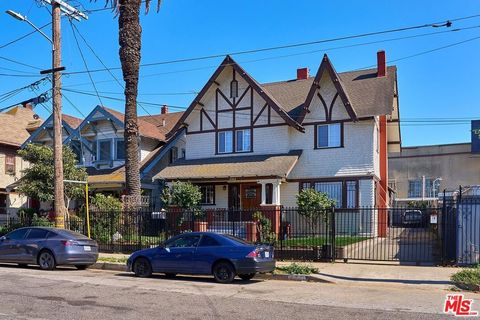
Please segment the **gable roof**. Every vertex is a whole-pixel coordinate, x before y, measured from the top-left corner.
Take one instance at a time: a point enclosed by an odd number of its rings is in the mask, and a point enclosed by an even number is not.
[[[160,114],[144,116],[139,116],[138,118],[143,121],[148,122],[156,127],[162,134],[167,135],[171,131],[178,121],[182,116],[184,112],[183,111],[179,112],[172,112],[164,114]],[[162,124],[165,120],[165,125]]]
[[[53,114],[51,114],[46,120],[42,122],[40,126],[38,126],[36,130],[31,133],[26,139],[24,139],[22,145],[21,143],[21,148],[23,148],[29,143],[33,141],[40,133],[50,127],[50,123],[53,127]],[[70,136],[75,130],[75,129],[72,125],[78,126],[78,123],[82,121],[81,119],[71,116],[62,113],[62,126]],[[66,139],[64,142],[65,143]]]
[[[2,129],[2,133],[0,136],[0,144],[11,145],[11,146],[20,147],[26,139],[28,139],[30,135],[28,129],[38,127],[43,120],[37,116],[33,110],[25,107],[17,106],[4,113],[0,113],[0,126]]]
[[[137,121],[139,130],[139,134],[142,136],[158,140],[165,141],[165,134],[160,131],[156,126],[138,116]],[[125,115],[122,113],[113,109],[108,108],[104,106],[99,106],[104,110],[112,115],[124,124],[125,119]]]
[[[69,125],[72,129],[76,129],[81,123],[83,120],[83,119],[72,116],[66,114],[62,114],[62,120]]]
[[[392,113],[393,109],[393,101],[395,93],[395,85],[397,77],[397,70],[396,66],[389,66],[385,77],[377,78],[377,68],[337,73],[344,91],[348,92],[348,97],[355,111],[357,118],[361,118],[379,115],[387,115]],[[311,77],[307,79],[282,81],[262,84],[262,86],[271,93],[289,114],[293,118],[300,122],[299,118],[307,96],[313,85],[315,78]]]
[[[228,66],[232,66],[237,73],[241,75],[250,86],[286,121],[285,122],[298,130],[303,131],[303,127],[290,116],[280,105],[272,95],[266,90],[252,77],[228,55],[226,57],[215,71],[199,93],[186,110],[171,131],[171,135],[178,130],[180,126],[182,126],[188,116],[194,109],[204,96],[212,84],[224,69]]]

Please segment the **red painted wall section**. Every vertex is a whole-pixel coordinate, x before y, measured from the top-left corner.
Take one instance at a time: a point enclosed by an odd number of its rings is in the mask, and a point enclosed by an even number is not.
[[[387,137],[387,119],[385,115],[379,117],[379,123],[380,135],[379,142],[380,180],[377,185],[377,207],[382,208],[386,208],[388,205],[388,157],[387,150],[388,146]],[[385,237],[387,234],[387,230],[388,220],[387,210],[378,210],[378,237]]]

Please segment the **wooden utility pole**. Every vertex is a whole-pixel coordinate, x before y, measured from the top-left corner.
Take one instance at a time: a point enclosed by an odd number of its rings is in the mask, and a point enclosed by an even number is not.
[[[54,201],[55,227],[60,228],[65,228],[64,222],[67,209],[65,205],[64,192],[63,156],[62,121],[62,105],[61,82],[61,71],[57,70],[61,67],[61,6],[55,1],[51,1],[52,9],[52,38],[53,42],[52,57],[52,71],[53,111],[53,129],[54,141],[53,145],[54,161]]]

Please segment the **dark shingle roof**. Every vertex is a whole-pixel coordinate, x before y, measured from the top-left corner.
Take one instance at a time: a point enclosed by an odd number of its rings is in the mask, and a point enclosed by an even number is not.
[[[387,70],[387,77],[377,78],[377,69],[371,69],[338,73],[341,83],[345,90],[358,117],[366,117],[370,116],[391,114],[393,110],[393,101],[396,77],[396,66],[390,66]],[[292,118],[297,119],[305,101],[309,90],[313,82],[314,76],[304,80],[293,80],[261,84],[263,88],[270,93],[289,114]]]
[[[247,177],[273,176],[286,178],[295,165],[298,159],[301,154],[301,150],[293,150],[286,154],[257,155],[245,156],[232,156],[189,160],[181,159],[170,165],[158,173],[155,178],[168,180],[185,179],[223,179]]]

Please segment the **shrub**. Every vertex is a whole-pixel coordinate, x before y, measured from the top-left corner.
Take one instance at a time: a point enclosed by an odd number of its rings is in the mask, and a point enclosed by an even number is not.
[[[122,204],[120,200],[112,196],[99,193],[96,193],[95,195],[91,200],[96,212],[92,213],[92,237],[99,242],[102,243],[110,242],[114,234],[119,231],[120,219],[122,211]]]
[[[319,224],[319,222],[322,217],[326,223],[327,221],[327,212],[336,204],[335,200],[330,198],[326,193],[320,192],[310,188],[306,189],[303,189],[297,196],[298,213],[304,217],[305,217],[312,230],[315,232]]]
[[[451,279],[458,287],[463,288],[469,288],[472,290],[477,290],[480,286],[480,266],[478,266],[474,268],[467,268],[453,275],[452,275]]]
[[[294,263],[293,263],[286,266],[278,267],[276,269],[286,273],[289,274],[300,274],[307,275],[318,272],[318,268],[313,267],[309,265],[305,265]]]
[[[256,223],[256,225],[257,231],[260,237],[259,242],[262,243],[272,243],[276,241],[276,237],[274,232],[272,232],[272,225],[270,219],[269,219],[263,215],[261,211],[256,211],[253,215],[253,219]]]

